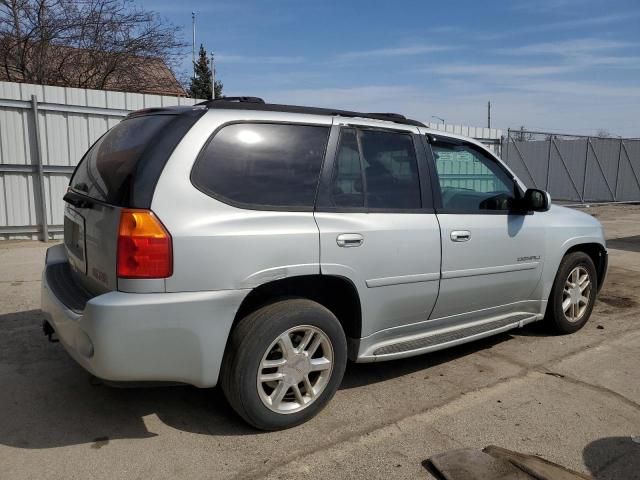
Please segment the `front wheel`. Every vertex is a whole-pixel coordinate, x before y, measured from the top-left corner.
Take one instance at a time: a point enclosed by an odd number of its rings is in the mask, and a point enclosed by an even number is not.
[[[574,333],[583,327],[589,319],[595,302],[597,289],[597,277],[595,266],[591,258],[583,252],[573,252],[564,257],[558,270],[549,299],[545,319],[550,326],[558,333],[563,334]]]
[[[340,323],[330,311],[318,303],[304,299],[291,299],[276,302],[261,308],[241,320],[232,333],[225,357],[222,374],[222,388],[233,409],[250,424],[262,430],[277,430],[291,427],[307,421],[319,412],[334,395],[343,377],[347,359],[347,348],[346,339]]]

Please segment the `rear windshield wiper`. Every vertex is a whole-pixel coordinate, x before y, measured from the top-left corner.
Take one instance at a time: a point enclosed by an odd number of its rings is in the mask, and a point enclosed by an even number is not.
[[[89,208],[93,207],[94,203],[91,199],[85,196],[69,190],[64,196],[63,199],[66,202],[78,208]]]

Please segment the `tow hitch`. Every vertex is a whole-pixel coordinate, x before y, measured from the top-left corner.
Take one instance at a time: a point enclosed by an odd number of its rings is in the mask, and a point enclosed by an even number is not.
[[[49,342],[54,343],[60,342],[59,341],[59,339],[52,337],[55,333],[55,331],[48,321],[44,320],[42,325],[43,331],[45,336],[47,336]]]

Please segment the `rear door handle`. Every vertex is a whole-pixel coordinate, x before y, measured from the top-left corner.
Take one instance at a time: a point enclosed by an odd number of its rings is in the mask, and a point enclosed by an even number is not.
[[[450,233],[450,237],[452,241],[457,242],[465,242],[471,239],[471,232],[467,230],[455,230]]]
[[[338,246],[346,248],[362,246],[364,238],[363,235],[355,233],[344,233],[346,234],[341,234],[337,236],[336,241]]]

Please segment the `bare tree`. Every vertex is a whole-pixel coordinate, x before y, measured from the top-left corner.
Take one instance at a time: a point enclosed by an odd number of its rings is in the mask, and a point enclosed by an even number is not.
[[[598,129],[596,133],[596,136],[602,138],[610,138],[614,136],[608,131],[609,130],[604,129]]]
[[[163,20],[158,14],[135,7],[130,0],[0,0],[0,60],[1,76],[7,80],[78,87],[135,91],[161,89],[171,84],[179,85],[172,73],[167,67],[175,66],[184,46],[179,28]]]

